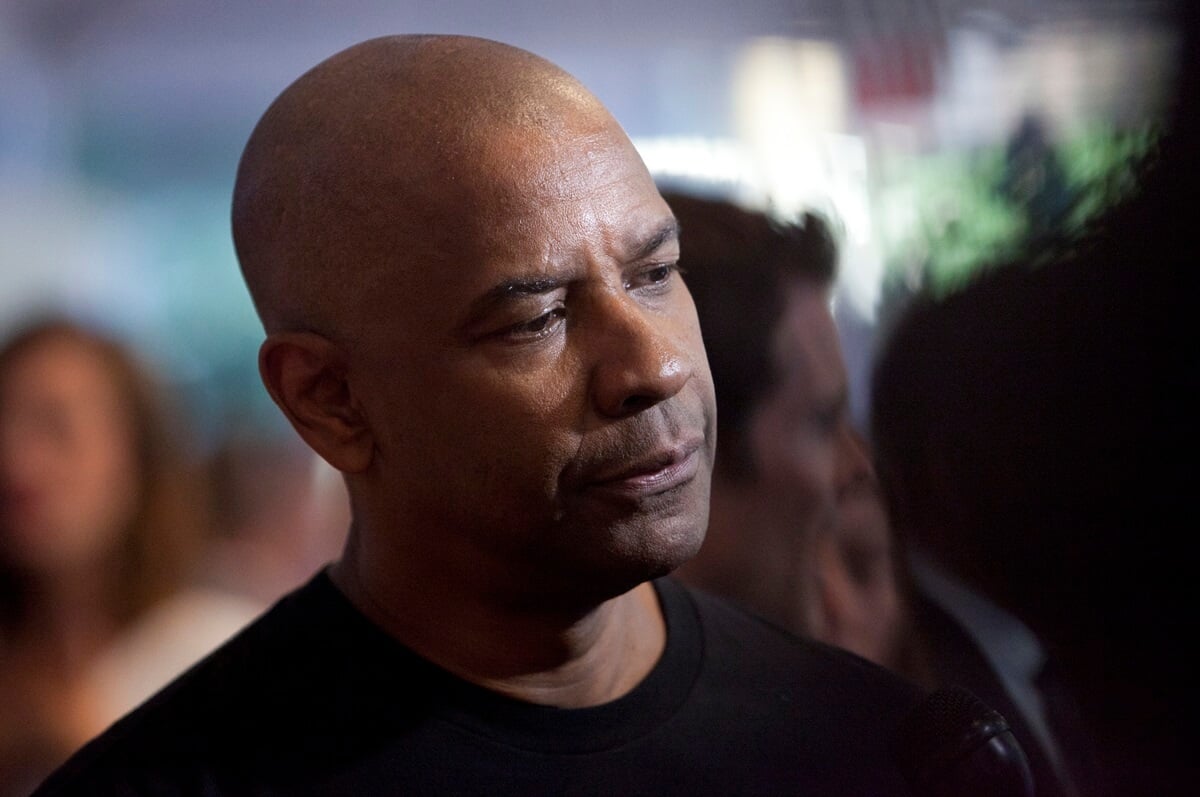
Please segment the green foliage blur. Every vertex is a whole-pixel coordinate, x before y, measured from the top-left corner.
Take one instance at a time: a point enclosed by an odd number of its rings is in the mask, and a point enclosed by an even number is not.
[[[1136,188],[1137,167],[1158,138],[1157,126],[1150,122],[1132,129],[1119,129],[1112,125],[1095,124],[1059,141],[1050,142],[1032,118],[1006,143],[975,151],[945,153],[911,160],[897,176],[911,187],[915,223],[901,239],[891,242],[885,264],[884,296],[924,292],[940,298],[966,284],[981,270],[1033,249],[1041,236],[1079,234],[1093,217]]]

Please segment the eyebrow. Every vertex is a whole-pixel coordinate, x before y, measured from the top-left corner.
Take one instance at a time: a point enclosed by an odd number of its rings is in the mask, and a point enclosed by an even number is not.
[[[648,256],[652,254],[666,243],[679,238],[681,229],[678,221],[673,218],[666,222],[637,248],[632,259],[637,260]]]
[[[563,287],[572,280],[565,278],[518,278],[507,280],[493,287],[472,303],[475,310],[480,311],[502,300],[516,296],[540,295]]]
[[[576,277],[564,276],[562,277],[518,277],[504,281],[492,287],[472,302],[467,318],[476,319],[482,315],[491,307],[510,298],[541,295],[567,286]],[[667,242],[678,239],[680,227],[678,222],[672,218],[665,223],[637,246],[630,259],[637,260],[650,256]]]
[[[494,286],[471,302],[464,321],[459,328],[464,333],[487,315],[495,307],[506,301],[522,297],[542,295],[564,287],[571,282],[573,278],[565,277],[517,277],[506,280]]]

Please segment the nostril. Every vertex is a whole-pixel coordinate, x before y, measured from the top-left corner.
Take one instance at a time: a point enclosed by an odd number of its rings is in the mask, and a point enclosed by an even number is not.
[[[633,414],[649,408],[658,402],[658,400],[648,395],[634,395],[626,398],[621,404],[621,410],[626,414]]]

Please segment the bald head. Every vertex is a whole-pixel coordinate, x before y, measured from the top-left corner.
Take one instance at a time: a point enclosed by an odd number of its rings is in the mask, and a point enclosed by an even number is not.
[[[234,235],[242,268],[268,334],[259,351],[260,374],[272,397],[304,440],[346,477],[354,519],[350,558],[377,584],[442,584],[453,571],[460,589],[524,601],[531,589],[587,603],[621,594],[694,553],[706,525],[708,477],[715,440],[711,385],[694,306],[677,270],[679,227],[628,137],[604,107],[573,78],[541,58],[496,42],[464,37],[393,37],[370,40],[333,56],[297,80],[272,104],[250,138],[240,166],[234,200]],[[592,489],[660,459],[679,482],[660,498],[658,479],[626,490]]]
[[[267,331],[306,330],[337,338],[350,334],[346,310],[379,279],[396,279],[396,268],[417,261],[430,268],[446,260],[479,202],[504,203],[503,181],[490,172],[495,162],[510,160],[514,141],[526,148],[551,146],[569,131],[582,136],[619,127],[597,100],[571,76],[544,59],[520,49],[484,39],[454,36],[391,36],[369,40],[337,53],[296,80],[275,100],[254,129],[239,166],[233,204],[233,234],[239,260],[253,300]]]

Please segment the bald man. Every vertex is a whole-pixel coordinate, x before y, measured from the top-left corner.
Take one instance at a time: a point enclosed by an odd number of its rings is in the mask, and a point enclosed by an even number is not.
[[[908,794],[890,755],[894,728],[918,697],[911,687],[860,659],[794,637],[666,577],[699,549],[706,525],[716,431],[713,387],[692,299],[678,275],[678,225],[624,132],[601,104],[572,77],[535,55],[498,43],[466,37],[404,36],[372,39],[334,55],[298,79],[267,109],[246,146],[233,195],[233,233],[243,273],[266,331],[259,362],[265,386],[303,440],[345,476],[354,517],[344,554],[223,648],[87,747],[45,784],[39,794],[731,794]]]

